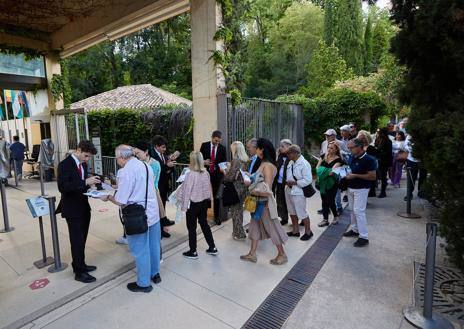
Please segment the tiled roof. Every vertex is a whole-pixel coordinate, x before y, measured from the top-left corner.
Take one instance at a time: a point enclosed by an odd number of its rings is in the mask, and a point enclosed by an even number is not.
[[[192,102],[189,100],[148,84],[143,84],[141,85],[123,86],[82,100],[71,104],[71,109],[78,109],[82,108],[88,111],[102,109],[112,109],[127,108],[138,109],[149,108],[153,109],[162,105],[171,104],[185,104],[191,106]]]

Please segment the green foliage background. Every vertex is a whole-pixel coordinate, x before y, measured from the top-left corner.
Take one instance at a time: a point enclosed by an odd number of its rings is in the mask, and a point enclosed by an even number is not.
[[[413,138],[414,146],[414,156],[420,159],[430,175],[428,196],[441,206],[440,231],[447,241],[447,251],[454,263],[464,270],[464,155],[462,144],[464,137],[464,28],[464,2],[457,0],[411,0],[405,1],[393,0],[393,17],[401,29],[393,41],[393,49],[400,62],[407,67],[406,80],[402,89],[402,100],[411,106],[411,114],[407,129]]]

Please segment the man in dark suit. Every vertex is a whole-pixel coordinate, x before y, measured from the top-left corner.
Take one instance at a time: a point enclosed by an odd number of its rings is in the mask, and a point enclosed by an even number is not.
[[[164,208],[166,210],[166,204],[168,197],[170,180],[172,176],[175,163],[170,157],[166,156],[167,144],[167,140],[162,136],[157,136],[153,137],[154,151],[153,158],[159,162],[161,167],[161,171],[159,180],[158,187]],[[167,238],[171,237],[170,233],[169,233],[164,230],[164,227],[170,226],[175,224],[175,222],[165,217],[160,219],[162,237]]]
[[[284,139],[280,142],[279,149],[279,153],[277,161],[277,174],[274,181],[273,188],[274,194],[276,198],[278,215],[281,219],[281,224],[284,225],[288,224],[288,213],[285,195],[285,190],[287,175],[287,168],[290,160],[287,156],[288,149],[293,143],[288,139]]]
[[[213,192],[214,204],[214,219],[217,225],[221,225],[220,208],[220,201],[217,197],[217,193],[222,182],[223,177],[223,173],[219,170],[219,163],[227,162],[226,149],[221,143],[222,139],[222,132],[217,130],[212,133],[211,141],[205,142],[201,145],[200,151],[202,154],[205,161],[205,165],[209,173]]]
[[[247,150],[250,156],[250,164],[248,170],[249,174],[253,174],[257,171],[261,164],[261,159],[257,156],[256,152],[257,146],[257,139],[255,138],[251,138],[247,143]]]
[[[97,152],[93,144],[89,141],[84,140],[79,143],[76,151],[61,162],[58,167],[58,188],[61,194],[61,199],[57,210],[67,222],[70,240],[72,257],[72,265],[75,276],[75,280],[85,283],[95,282],[96,278],[87,273],[96,270],[96,267],[87,265],[85,261],[85,248],[89,227],[91,215],[91,209],[88,201],[88,197],[83,194],[88,190],[90,186],[101,182],[99,177],[89,177],[88,172],[87,163]]]

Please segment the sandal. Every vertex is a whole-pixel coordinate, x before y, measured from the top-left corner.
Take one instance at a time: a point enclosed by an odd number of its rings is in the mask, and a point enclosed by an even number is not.
[[[270,264],[275,265],[282,265],[288,262],[288,259],[286,255],[285,254],[283,255],[279,255],[275,258],[270,260]]]
[[[318,227],[322,227],[329,226],[329,222],[328,219],[323,219],[322,221],[318,223]]]
[[[254,263],[258,262],[257,261],[257,256],[254,256],[250,254],[246,254],[248,255],[244,255],[240,256],[240,259],[244,261],[248,261]]]

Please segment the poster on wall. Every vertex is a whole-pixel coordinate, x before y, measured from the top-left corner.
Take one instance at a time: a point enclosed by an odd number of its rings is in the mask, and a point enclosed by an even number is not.
[[[96,174],[103,175],[102,157],[101,142],[100,137],[92,137],[92,142],[94,145],[97,151],[97,152],[93,158],[94,166],[94,171]]]

